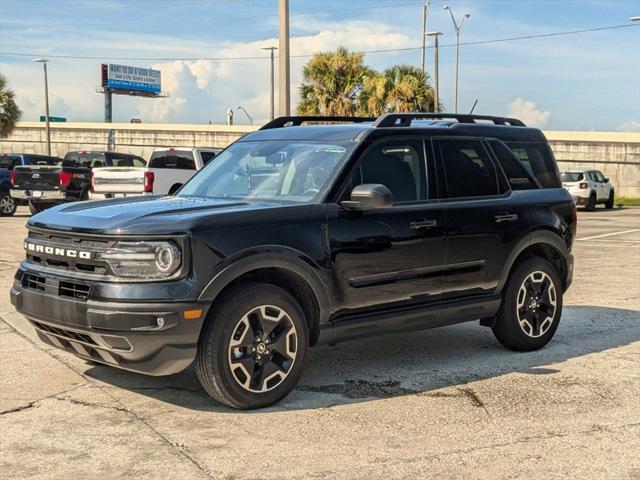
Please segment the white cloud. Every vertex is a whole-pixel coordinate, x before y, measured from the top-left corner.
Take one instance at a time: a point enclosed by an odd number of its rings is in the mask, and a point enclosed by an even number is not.
[[[617,131],[626,132],[635,132],[640,133],[640,122],[636,121],[629,121],[622,124],[617,127],[616,128]]]
[[[522,120],[526,125],[534,127],[543,127],[547,125],[551,118],[551,113],[548,111],[543,111],[537,107],[537,104],[533,101],[527,101],[520,97],[519,97],[508,104],[508,116]]]

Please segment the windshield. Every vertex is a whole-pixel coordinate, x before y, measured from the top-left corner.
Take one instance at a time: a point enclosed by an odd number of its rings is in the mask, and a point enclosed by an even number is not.
[[[250,200],[280,200],[303,203],[312,201],[325,187],[337,167],[355,144],[343,142],[331,143],[304,141],[256,141],[254,142],[237,142],[215,157],[215,161],[209,163],[180,190],[179,196],[229,197]]]
[[[583,174],[578,172],[563,172],[561,175],[561,181],[566,183],[569,182],[577,182],[583,180]]]

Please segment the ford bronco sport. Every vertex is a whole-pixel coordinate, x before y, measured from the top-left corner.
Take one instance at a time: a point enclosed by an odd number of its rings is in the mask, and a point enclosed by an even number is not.
[[[151,375],[179,373],[194,361],[202,387],[216,400],[234,408],[256,408],[276,403],[296,386],[309,347],[390,332],[400,332],[479,320],[508,348],[525,351],[539,349],[549,342],[559,325],[563,294],[572,281],[573,259],[571,249],[576,233],[576,212],[571,196],[562,186],[555,161],[542,133],[513,119],[464,115],[426,114],[386,114],[377,119],[286,117],[277,119],[232,144],[172,196],[138,197],[61,205],[30,218],[25,242],[26,258],[19,267],[11,291],[11,302],[34,326],[41,340],[85,359]]]

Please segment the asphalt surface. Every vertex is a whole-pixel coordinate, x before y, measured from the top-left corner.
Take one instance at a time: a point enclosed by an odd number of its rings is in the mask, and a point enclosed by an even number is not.
[[[0,479],[82,478],[245,479],[509,478],[640,479],[640,208],[606,211],[600,208],[594,213],[580,212],[574,283],[566,295],[563,315],[555,339],[540,352],[514,353],[501,347],[488,329],[474,323],[313,348],[298,388],[279,405],[262,411],[240,412],[218,406],[202,392],[192,368],[171,377],[147,377],[85,362],[41,343],[28,323],[9,303],[8,292],[17,264],[23,256],[22,243],[27,212],[0,221]]]

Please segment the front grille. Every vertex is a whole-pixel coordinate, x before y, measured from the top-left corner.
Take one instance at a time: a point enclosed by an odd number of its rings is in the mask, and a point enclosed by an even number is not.
[[[59,283],[58,294],[60,296],[68,297],[76,299],[85,300],[88,298],[89,294],[90,286],[71,282],[62,281]]]
[[[27,273],[24,273],[22,280],[22,287],[40,291],[45,291],[46,279],[43,277]]]
[[[79,332],[56,327],[42,323],[38,322],[32,321],[35,327],[45,332],[62,337],[66,339],[80,341],[92,345],[98,345],[90,336]]]
[[[57,270],[66,274],[91,274],[102,277],[110,273],[106,262],[99,258],[100,253],[106,251],[115,244],[116,240],[99,238],[77,234],[69,235],[62,232],[47,230],[38,228],[30,230],[24,246],[30,246],[26,251],[27,262]],[[71,256],[64,254],[68,251],[83,252],[89,253],[91,257],[82,257],[78,255]]]

